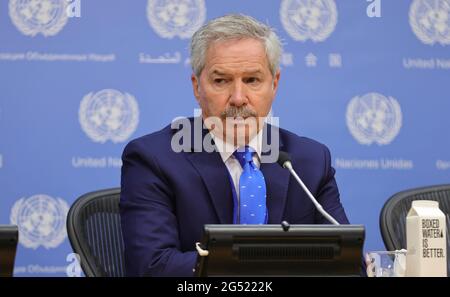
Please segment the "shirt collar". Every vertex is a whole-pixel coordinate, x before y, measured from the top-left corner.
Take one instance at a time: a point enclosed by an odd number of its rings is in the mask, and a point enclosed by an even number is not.
[[[234,152],[237,148],[233,144],[226,142],[225,142],[219,137],[210,132],[210,134],[213,140],[218,151],[219,152],[224,163],[232,156]],[[257,154],[257,155],[260,161],[261,157],[262,145],[262,140],[263,130],[265,129],[260,129],[260,131],[252,138],[248,144],[248,146],[252,148]]]

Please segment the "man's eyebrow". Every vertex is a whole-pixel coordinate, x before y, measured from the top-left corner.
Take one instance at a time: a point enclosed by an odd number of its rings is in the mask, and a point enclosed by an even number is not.
[[[244,74],[248,75],[251,74],[264,74],[262,73],[264,72],[259,69],[256,69],[252,70],[244,71]]]
[[[227,75],[226,73],[219,70],[213,70],[215,71],[211,72],[211,75],[217,75],[222,76]]]

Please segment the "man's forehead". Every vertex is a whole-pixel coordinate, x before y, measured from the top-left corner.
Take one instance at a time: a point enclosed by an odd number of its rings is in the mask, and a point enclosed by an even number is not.
[[[233,73],[237,73],[254,74],[263,73],[270,71],[268,58],[263,43],[259,40],[251,38],[245,38],[241,39],[235,39],[212,42],[208,47],[205,57],[205,74],[210,75],[216,74],[221,75]]]
[[[206,58],[205,63],[205,68],[208,74],[217,74],[242,73],[265,73],[266,71],[270,71],[268,61],[266,55],[258,56],[247,56],[232,56],[226,57],[214,56],[210,58]]]
[[[228,75],[236,72],[249,75],[253,75],[264,74],[263,67],[262,65],[259,67],[252,66],[248,68],[242,67],[236,67],[236,69],[233,69],[233,67],[213,66],[209,69],[208,73],[212,75]]]

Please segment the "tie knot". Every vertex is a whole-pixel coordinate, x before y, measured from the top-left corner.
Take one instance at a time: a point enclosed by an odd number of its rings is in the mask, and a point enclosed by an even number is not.
[[[243,169],[246,163],[248,163],[252,162],[253,158],[252,160],[253,155],[255,152],[251,147],[247,146],[243,147],[245,148],[239,148],[232,154],[237,158]]]

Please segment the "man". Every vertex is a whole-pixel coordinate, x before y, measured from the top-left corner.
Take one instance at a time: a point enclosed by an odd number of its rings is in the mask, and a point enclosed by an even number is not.
[[[281,151],[289,152],[294,167],[307,186],[328,213],[341,223],[349,223],[341,204],[328,149],[324,145],[281,129],[275,135],[264,123],[276,94],[280,77],[279,60],[282,49],[278,38],[272,29],[247,16],[229,15],[209,21],[192,36],[191,47],[192,80],[193,92],[203,112],[199,122],[205,124],[198,133],[195,128],[195,119],[189,119],[183,124],[191,124],[188,135],[179,142],[180,127],[172,125],[152,134],[131,141],[126,147],[123,154],[121,202],[120,203],[127,276],[192,276],[197,254],[194,243],[201,240],[204,224],[278,224],[285,220],[292,224],[320,224],[328,222],[316,209],[302,189],[290,176],[289,172],[276,163],[276,158],[268,162],[264,161],[266,156]],[[215,147],[214,152],[195,145],[200,132],[200,144],[210,143]],[[269,149],[267,143],[277,144]]]

